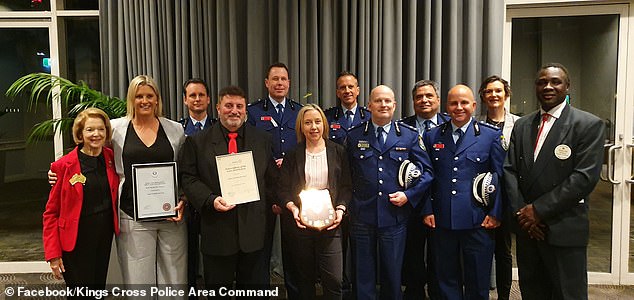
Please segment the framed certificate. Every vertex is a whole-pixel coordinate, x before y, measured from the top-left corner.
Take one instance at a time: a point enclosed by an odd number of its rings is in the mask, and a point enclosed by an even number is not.
[[[134,221],[147,221],[167,218],[172,217],[176,217],[177,213],[174,209],[177,204],[178,199],[177,172],[176,162],[132,164],[132,179],[134,207]]]
[[[229,204],[241,204],[260,200],[259,191],[252,151],[247,151],[231,154],[215,156],[222,198]]]

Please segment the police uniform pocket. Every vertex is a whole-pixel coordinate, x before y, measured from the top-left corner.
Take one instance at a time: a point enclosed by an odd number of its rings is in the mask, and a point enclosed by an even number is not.
[[[353,157],[356,159],[362,160],[366,160],[374,156],[374,152],[370,149],[365,149],[367,150],[354,150],[353,153]]]
[[[400,162],[402,162],[409,158],[409,151],[404,151],[406,150],[401,151],[391,150],[389,153],[390,158],[395,161]]]
[[[489,154],[488,152],[470,152],[468,153],[467,154],[467,159],[477,164],[481,163],[483,164],[488,162]]]

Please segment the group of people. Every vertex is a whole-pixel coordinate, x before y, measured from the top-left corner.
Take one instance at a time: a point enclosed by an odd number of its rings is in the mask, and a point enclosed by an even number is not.
[[[142,74],[129,83],[127,116],[110,122],[103,112],[93,107],[79,114],[72,129],[77,148],[51,165],[49,178],[54,182],[44,216],[44,253],[56,278],[63,278],[69,286],[104,287],[112,236],[116,235],[119,260],[125,284],[196,285],[200,252],[205,288],[231,287],[262,290],[269,286],[276,220],[279,214],[282,260],[288,299],[310,299],[316,296],[315,282],[321,282],[324,298],[387,299],[488,299],[492,264],[494,255],[499,299],[508,299],[511,285],[511,231],[517,234],[517,258],[523,299],[587,299],[586,250],[588,238],[588,196],[597,182],[602,160],[603,121],[564,102],[571,83],[566,68],[559,64],[545,64],[536,75],[535,90],[541,109],[520,119],[504,108],[512,92],[507,81],[495,75],[484,80],[478,92],[487,112],[475,117],[476,103],[473,91],[465,85],[456,85],[447,92],[446,113],[441,113],[438,83],[428,80],[416,82],[411,94],[416,115],[396,121],[393,117],[398,102],[392,89],[382,84],[370,90],[367,109],[358,104],[359,86],[355,74],[343,71],[336,79],[339,105],[324,111],[315,104],[303,105],[289,98],[290,79],[287,66],[277,62],[268,68],[264,82],[270,95],[250,104],[241,88],[231,85],[220,90],[216,107],[217,121],[208,116],[209,92],[204,80],[192,79],[184,83],[184,102],[190,114],[179,123],[162,118],[162,102],[155,81]],[[130,181],[133,163],[176,162],[183,194],[174,209],[176,217],[151,222],[135,221]],[[221,189],[216,156],[251,151],[260,200],[240,204],[231,203]],[[329,216],[320,227],[306,221],[305,213],[309,206],[299,195],[308,190],[326,191]]]

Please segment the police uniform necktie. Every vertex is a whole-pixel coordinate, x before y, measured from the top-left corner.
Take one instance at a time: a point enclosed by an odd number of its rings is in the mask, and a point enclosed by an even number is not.
[[[228,133],[229,140],[228,147],[228,153],[236,153],[238,152],[237,145],[236,137],[238,136],[238,133],[234,132],[230,132],[232,133]]]
[[[278,121],[281,122],[283,114],[284,106],[282,104],[278,104],[276,105]]]
[[[382,150],[384,146],[385,143],[383,138],[383,134],[384,130],[383,127],[377,127],[377,139],[379,147]]]
[[[348,110],[345,114],[346,114],[346,129],[350,128],[352,125],[353,119],[353,115],[352,111]]]
[[[202,123],[200,122],[196,122],[194,125],[195,129],[194,132],[198,132],[202,130]]]
[[[464,137],[464,131],[463,133],[462,129],[459,128],[455,130],[456,134],[457,132],[458,138],[455,143],[457,147],[458,146],[459,146],[462,141],[463,135]]]
[[[424,126],[424,130],[426,131],[430,131],[431,129],[431,120],[426,120],[423,122]]]
[[[534,153],[537,149],[537,145],[539,144],[540,137],[543,131],[544,126],[545,126],[548,121],[550,117],[550,114],[546,113],[543,113],[541,117],[541,123],[538,131],[537,138],[535,142],[534,149]]]

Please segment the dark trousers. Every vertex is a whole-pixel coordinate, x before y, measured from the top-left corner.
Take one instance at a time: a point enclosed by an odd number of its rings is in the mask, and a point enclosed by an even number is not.
[[[432,230],[423,224],[422,217],[413,215],[409,221],[407,229],[407,237],[403,267],[403,283],[405,290],[403,295],[404,299],[425,299],[425,285],[427,285],[428,294],[431,299],[439,299],[437,281],[433,271],[433,267],[431,239]]]
[[[188,287],[196,287],[199,265],[199,249],[200,221],[200,215],[196,209],[192,205],[188,205],[187,208],[189,212],[186,222],[187,222],[188,238]],[[190,296],[189,299],[198,299],[194,296]]]
[[[512,281],[512,264],[511,241],[511,234],[508,228],[508,222],[502,222],[501,226],[495,229],[495,251],[496,285],[498,297],[499,300],[509,300]]]
[[[522,299],[527,300],[571,299],[580,300],[588,299],[587,262],[587,247],[559,247],[550,245],[546,242],[533,240],[522,234],[518,234],[516,239],[517,247],[516,251],[519,276],[519,282]]]
[[[328,231],[325,230],[320,232],[308,229],[298,229],[294,243],[294,265],[297,266],[299,289],[301,299],[315,299],[316,295],[315,284],[319,275],[323,291],[323,299],[342,299],[342,286],[343,264],[340,230]]]
[[[268,287],[269,283],[264,281],[265,275],[269,271],[265,268],[262,258],[262,250],[248,253],[239,252],[233,255],[221,256],[203,254],[203,263],[205,288],[217,290],[221,287],[232,288],[235,279],[237,289],[245,288],[250,289],[264,289]]]
[[[282,261],[284,273],[284,281],[288,299],[290,300],[301,299],[300,295],[298,277],[298,266],[295,265],[293,256],[294,242],[295,236],[297,229],[295,221],[290,213],[285,209],[283,213],[280,215],[281,239],[281,243]]]
[[[353,275],[354,280],[353,284],[353,288],[356,299],[361,299],[368,300],[377,299],[376,290],[376,279],[377,269],[380,269],[380,278],[379,280],[380,288],[379,299],[402,299],[401,285],[402,281],[402,267],[407,231],[407,222],[392,226],[377,228],[376,226],[359,223],[352,220],[351,225],[350,238],[352,243]],[[379,253],[377,258],[377,248]]]
[[[114,230],[113,221],[113,212],[110,210],[87,216],[81,216],[78,227],[78,234],[75,248],[70,252],[62,252],[62,258],[65,269],[63,276],[67,286],[72,288],[77,287],[88,287],[101,290],[105,288],[106,281],[111,249]]]
[[[441,299],[489,299],[490,274],[495,244],[493,231],[483,229],[451,230],[437,227],[434,231],[433,239],[435,271],[438,279],[440,296]]]

